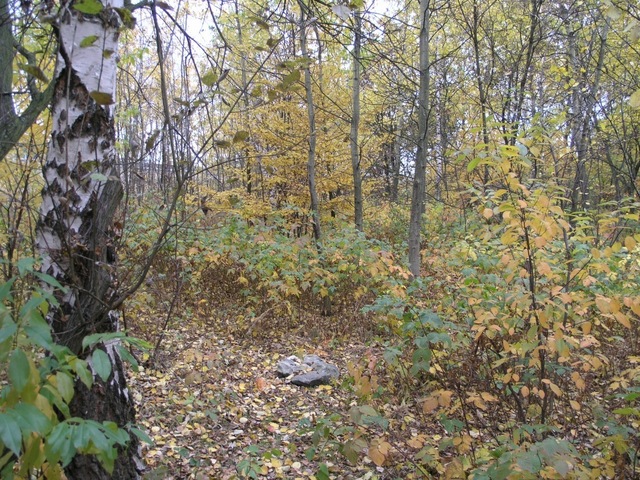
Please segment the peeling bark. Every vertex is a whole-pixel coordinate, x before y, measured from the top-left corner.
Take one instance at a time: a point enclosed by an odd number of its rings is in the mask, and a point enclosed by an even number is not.
[[[49,318],[57,342],[70,348],[73,353],[83,356],[82,339],[88,334],[118,331],[118,314],[112,310],[116,287],[113,264],[115,260],[113,218],[123,194],[122,186],[115,170],[115,134],[112,103],[115,98],[116,56],[120,18],[112,7],[122,7],[114,2],[97,15],[82,15],[65,2],[59,14],[58,38],[61,45],[52,104],[52,136],[43,172],[45,182],[36,242],[43,259],[41,270],[57,279],[67,289],[65,293],[56,293],[60,307],[50,309]],[[70,407],[71,415],[101,421],[110,420],[124,428],[134,422],[134,407],[127,390],[124,370],[116,348],[107,344],[106,349],[112,362],[112,377],[105,383],[96,378],[93,388],[88,389],[80,382],[76,382],[76,393]],[[137,463],[138,439],[131,434],[129,445],[119,453],[113,474],[109,475],[93,456],[78,456],[64,469],[68,479],[139,478]],[[92,45],[80,47],[80,41],[91,36],[98,38]]]

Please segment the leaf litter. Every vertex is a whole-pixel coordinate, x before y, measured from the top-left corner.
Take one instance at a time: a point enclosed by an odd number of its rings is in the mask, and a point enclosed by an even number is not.
[[[271,331],[273,338],[247,339],[219,333],[216,324],[181,320],[180,324],[168,329],[154,365],[148,365],[149,353],[143,353],[140,371],[131,373],[128,384],[134,393],[139,423],[154,441],[152,445],[144,444],[142,454],[147,467],[145,478],[226,479],[246,478],[285,479],[358,479],[417,478],[403,468],[404,461],[425,443],[424,428],[419,425],[419,417],[410,412],[408,406],[382,405],[381,410],[389,424],[387,431],[377,425],[370,425],[371,445],[353,431],[353,408],[359,404],[358,398],[348,384],[349,375],[344,365],[359,363],[373,348],[363,343],[309,340],[303,337],[279,337]],[[309,389],[292,385],[275,375],[277,362],[293,353],[299,355],[313,353],[340,367],[342,376],[338,383]]]

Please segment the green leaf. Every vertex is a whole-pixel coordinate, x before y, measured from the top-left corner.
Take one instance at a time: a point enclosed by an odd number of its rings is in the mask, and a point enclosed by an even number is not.
[[[17,263],[18,270],[20,276],[23,276],[25,273],[33,271],[33,267],[35,263],[35,259],[33,258],[21,258]]]
[[[8,414],[0,414],[0,439],[8,449],[12,451],[16,456],[20,455],[22,440],[22,436],[20,428],[17,422]]]
[[[328,468],[326,464],[322,463],[319,467],[319,468],[316,474],[316,479],[319,480],[330,480],[330,477]]]
[[[144,431],[136,427],[131,427],[130,429],[131,433],[132,433],[142,441],[150,445],[153,445],[154,443],[151,437]]]
[[[29,361],[24,351],[19,349],[14,351],[10,358],[9,369],[9,377],[13,386],[18,393],[22,392],[28,383],[30,376],[30,366]]]
[[[305,455],[307,459],[307,460],[312,461],[315,455],[316,451],[315,447],[310,447],[305,451]]]
[[[101,12],[104,8],[101,2],[97,0],[80,0],[80,2],[75,3],[73,6],[74,9],[82,13],[89,14],[97,14]]]
[[[249,132],[245,131],[239,131],[235,133],[235,134],[232,141],[234,144],[242,142],[244,142],[248,139],[250,135]]]
[[[219,75],[213,71],[209,70],[203,75],[201,79],[202,83],[208,87],[212,87],[218,81]]]
[[[80,421],[78,424],[72,427],[73,434],[72,437],[73,441],[73,445],[76,449],[81,451],[88,446],[91,439],[91,431],[86,421]]]
[[[300,80],[301,76],[301,74],[299,70],[294,70],[284,77],[282,81],[282,85],[285,89],[288,88]]]
[[[39,433],[41,435],[46,435],[51,430],[52,426],[50,419],[39,410],[35,405],[23,403],[19,403],[12,408],[15,413],[14,417],[18,423],[23,433],[27,435],[33,432]]]
[[[152,133],[152,135],[146,140],[145,145],[145,152],[148,152],[154,147],[159,135],[160,135],[161,131],[158,129]]]
[[[609,5],[605,12],[606,16],[613,20],[617,20],[621,18],[622,14],[622,11],[617,7],[613,5]]]
[[[13,285],[15,281],[15,278],[11,279],[0,286],[0,302],[4,302],[6,300],[11,300],[12,298],[11,292]]]
[[[107,182],[109,179],[109,177],[101,173],[97,172],[90,174],[90,178],[95,181],[102,182]]]
[[[99,37],[96,35],[91,35],[82,39],[80,43],[80,47],[84,48],[88,47],[92,45],[97,41]]]
[[[68,406],[61,396],[59,391],[50,384],[46,384],[40,389],[40,393],[48,400],[50,404],[54,405],[65,417],[69,417],[70,415],[69,407]]]
[[[6,478],[9,480],[13,480],[13,466],[15,463],[15,461],[8,462],[12,459],[13,455],[12,451],[8,451],[4,456],[0,457],[0,474],[2,478]]]
[[[629,100],[629,103],[632,108],[640,108],[640,90],[638,90],[632,94]]]
[[[105,92],[92,91],[89,94],[92,99],[99,105],[111,105],[115,103],[112,94]]]
[[[76,358],[69,362],[70,365],[87,388],[91,388],[93,381],[93,377],[87,366],[86,361]]]
[[[2,325],[0,328],[0,343],[1,343],[13,336],[17,331],[17,325],[13,320],[9,318],[5,318],[2,323]]]
[[[92,360],[92,364],[93,368],[103,381],[107,381],[111,373],[112,365],[108,355],[104,351],[100,349],[96,349],[91,356]]]
[[[122,359],[123,360],[131,365],[133,369],[137,372],[138,370],[138,363],[136,359],[131,354],[123,345],[118,345],[118,352]]]
[[[125,334],[122,332],[111,332],[107,333],[100,333],[92,334],[87,336],[83,338],[82,345],[83,349],[86,349],[88,347],[92,347],[102,342],[105,343],[112,340],[117,339],[121,339],[125,337]]]
[[[59,289],[66,292],[66,288],[62,286],[58,280],[57,280],[52,276],[48,274],[43,273],[36,271],[32,272],[37,278],[51,286],[55,288]]]
[[[56,372],[56,387],[62,398],[68,404],[72,399],[74,395],[74,383],[72,377],[68,373],[64,372]]]
[[[50,463],[61,461],[63,467],[69,464],[76,453],[76,449],[74,448],[73,441],[75,430],[67,421],[58,424],[47,438],[47,442],[45,444],[45,454]]]
[[[107,437],[114,442],[124,446],[130,441],[130,436],[128,432],[124,429],[118,427],[117,423],[110,421],[104,421],[101,425],[96,423],[104,432]]]
[[[85,429],[88,434],[88,438],[90,442],[95,448],[101,452],[107,452],[113,448],[113,443],[108,440],[106,436],[101,429],[99,424],[92,422],[87,422],[85,425]]]
[[[628,416],[631,415],[639,416],[640,414],[640,409],[636,408],[628,407],[624,407],[626,408],[621,408],[613,410],[613,413],[620,415]]]
[[[479,165],[482,160],[481,158],[473,158],[475,159],[471,160],[467,166],[467,172],[470,173]]]
[[[259,17],[255,16],[251,18],[251,20],[254,24],[260,28],[265,30],[268,32],[270,28],[270,26],[266,21]]]
[[[343,444],[342,451],[343,454],[348,460],[352,465],[356,465],[358,461],[360,453],[367,449],[367,444],[365,440],[361,438],[356,438],[347,441]]]
[[[26,316],[28,319],[28,324],[24,326],[24,330],[33,343],[43,348],[48,349],[53,342],[50,325],[46,322],[38,310],[31,310]]]
[[[120,16],[123,23],[126,28],[133,29],[136,24],[136,18],[132,14],[131,10],[127,8],[113,8]]]
[[[49,80],[40,67],[33,65],[19,63],[18,65],[20,69],[24,71],[39,80],[43,82],[48,82]]]

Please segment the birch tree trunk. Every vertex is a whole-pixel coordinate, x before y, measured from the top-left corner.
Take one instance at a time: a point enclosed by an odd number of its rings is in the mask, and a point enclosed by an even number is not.
[[[429,117],[429,91],[430,79],[429,56],[429,21],[430,13],[429,4],[430,0],[420,0],[420,12],[421,26],[419,40],[419,60],[420,82],[418,98],[418,109],[419,135],[415,161],[415,170],[413,184],[408,244],[409,248],[409,264],[411,273],[415,278],[420,275],[421,260],[420,253],[422,218],[424,212],[426,185],[426,170],[427,140]]]
[[[57,279],[67,290],[63,293],[56,293],[60,307],[50,309],[49,318],[57,342],[70,348],[73,353],[83,356],[90,352],[82,351],[82,340],[87,334],[113,332],[118,329],[118,316],[110,307],[116,288],[113,276],[114,250],[113,217],[123,193],[120,181],[115,175],[115,133],[112,106],[115,100],[116,56],[121,19],[114,9],[123,7],[122,0],[111,0],[111,4],[102,6],[98,1],[83,2],[101,10],[96,14],[80,13],[71,1],[63,1],[58,18],[59,54],[52,105],[52,136],[44,169],[44,183],[36,243],[43,259],[41,270]],[[75,394],[70,406],[72,416],[99,421],[113,421],[123,428],[134,421],[134,407],[126,386],[126,380],[116,342],[100,346],[107,352],[112,364],[112,374],[106,383],[96,376],[93,387],[89,390],[80,382],[76,382]],[[68,479],[138,479],[137,459],[138,441],[132,434],[127,449],[121,451],[110,476],[93,456],[76,456],[64,471]]]

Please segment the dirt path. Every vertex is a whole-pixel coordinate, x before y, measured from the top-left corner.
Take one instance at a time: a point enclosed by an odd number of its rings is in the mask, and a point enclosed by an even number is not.
[[[399,478],[362,455],[354,466],[338,450],[337,440],[350,429],[342,423],[346,417],[333,415],[337,412],[345,415],[358,400],[346,384],[307,389],[291,385],[274,375],[277,361],[291,354],[314,353],[339,366],[344,374],[347,362],[359,363],[367,347],[359,343],[333,347],[312,345],[301,339],[287,339],[287,346],[277,340],[254,342],[216,336],[212,328],[185,324],[167,332],[155,368],[144,368],[130,377],[130,384],[137,404],[138,420],[156,443],[143,447],[143,456],[150,472],[146,478],[195,478],[199,479],[266,478],[304,479],[308,478],[367,479]]]

